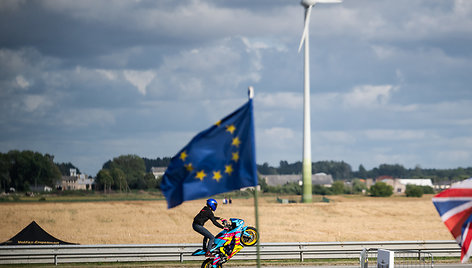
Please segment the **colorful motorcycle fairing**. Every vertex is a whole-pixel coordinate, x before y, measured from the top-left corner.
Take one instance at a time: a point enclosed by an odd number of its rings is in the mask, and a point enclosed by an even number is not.
[[[210,251],[214,257],[213,262],[213,267],[217,267],[218,264],[225,263],[241,250],[244,247],[241,243],[241,236],[244,234],[250,236],[252,235],[246,232],[247,226],[244,226],[244,220],[235,218],[230,218],[231,225],[227,229],[223,230],[215,236],[214,247]],[[192,255],[195,256],[205,255],[207,253],[202,249],[194,252]]]

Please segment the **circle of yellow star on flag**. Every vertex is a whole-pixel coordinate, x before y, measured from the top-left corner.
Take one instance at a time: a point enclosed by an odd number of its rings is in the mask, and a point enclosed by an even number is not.
[[[178,158],[183,159],[181,160],[185,162],[185,160],[187,157],[188,156],[186,152],[184,150],[180,155],[180,157]]]
[[[197,172],[196,177],[197,178],[201,180],[202,182],[204,178],[207,174],[205,174],[204,170],[200,170],[202,171]]]
[[[219,171],[213,171],[213,179],[215,179],[218,183],[219,181],[222,177],[221,172]]]
[[[232,135],[236,129],[237,128],[233,125],[228,125],[230,126],[226,126],[226,131],[230,132]]]
[[[225,166],[225,170],[224,172],[229,175],[231,175],[231,174],[233,171],[233,169],[231,165],[227,165]]]
[[[241,142],[238,137],[234,137],[236,138],[233,138],[232,143],[232,145],[238,147],[241,143]]]
[[[234,152],[233,154],[232,152],[232,161],[233,159],[236,163],[239,159],[239,155],[238,152]]]

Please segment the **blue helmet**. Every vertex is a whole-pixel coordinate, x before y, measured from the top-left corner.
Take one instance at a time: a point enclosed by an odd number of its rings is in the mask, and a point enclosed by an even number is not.
[[[217,207],[218,204],[216,200],[214,199],[208,199],[206,204],[210,207],[212,211],[215,211]]]

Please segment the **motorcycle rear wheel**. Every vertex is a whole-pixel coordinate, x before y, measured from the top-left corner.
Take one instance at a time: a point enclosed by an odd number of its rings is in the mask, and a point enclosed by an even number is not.
[[[252,246],[256,244],[259,238],[259,235],[257,229],[253,227],[247,227],[245,231],[246,232],[251,236],[248,236],[243,234],[241,238],[241,243],[245,246]]]
[[[212,268],[213,259],[209,258],[207,259],[202,263],[201,268]],[[222,268],[222,265],[220,264],[217,265],[218,268]]]

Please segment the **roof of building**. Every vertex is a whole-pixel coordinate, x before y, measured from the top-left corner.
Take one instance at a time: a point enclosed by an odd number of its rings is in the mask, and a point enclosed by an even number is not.
[[[266,179],[267,184],[271,186],[282,185],[286,184],[288,182],[298,182],[302,180],[302,175],[300,174],[293,174],[291,175],[261,175],[261,177]],[[313,174],[312,177],[312,185],[321,185],[332,184],[333,182],[332,176],[324,174],[324,175],[317,173],[319,174]]]
[[[159,173],[163,172],[162,173],[166,171],[167,167],[151,167],[151,172],[155,173]]]
[[[399,179],[400,183],[407,185],[409,184],[421,186],[433,186],[431,179]]]

